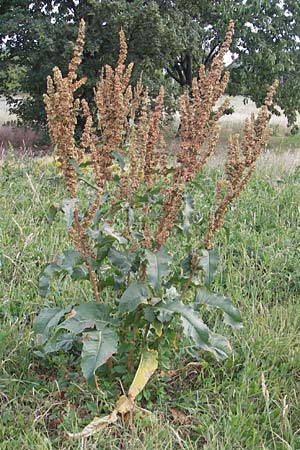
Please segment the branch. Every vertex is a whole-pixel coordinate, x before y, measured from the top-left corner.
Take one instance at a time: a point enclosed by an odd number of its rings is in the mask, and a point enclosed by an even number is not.
[[[203,63],[206,68],[206,66],[207,64],[210,59],[212,59],[214,53],[217,48],[219,47],[220,43],[217,43],[216,45],[212,47],[212,48],[208,54],[206,58],[205,58]]]
[[[177,82],[180,84],[180,80],[179,77],[177,77],[169,68],[165,69],[167,70],[167,72],[171,77],[172,78]]]

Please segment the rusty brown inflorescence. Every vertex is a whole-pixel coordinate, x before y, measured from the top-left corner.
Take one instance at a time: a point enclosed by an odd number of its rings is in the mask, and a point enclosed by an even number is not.
[[[238,134],[229,138],[228,146],[227,159],[225,165],[225,179],[218,182],[216,188],[215,196],[216,202],[216,208],[210,214],[208,226],[205,239],[205,248],[210,249],[214,247],[213,238],[215,234],[219,232],[224,223],[225,215],[229,205],[238,197],[249,180],[255,168],[256,163],[270,136],[270,128],[268,128],[269,116],[268,108],[271,104],[274,95],[278,86],[277,79],[270,88],[267,94],[264,104],[260,109],[256,118],[252,113],[250,120],[246,119],[244,126],[244,132],[242,140]]]
[[[52,76],[47,79],[47,92],[44,96],[50,136],[57,150],[58,159],[69,195],[74,201],[74,218],[70,231],[76,247],[86,259],[96,301],[100,300],[99,283],[89,260],[95,256],[89,239],[88,232],[113,176],[116,152],[124,157],[127,169],[120,172],[119,182],[113,189],[110,212],[113,217],[117,203],[129,204],[140,188],[149,199],[151,191],[159,181],[161,187],[159,192],[163,197],[162,207],[153,214],[150,200],[143,205],[141,212],[143,216],[143,242],[132,241],[132,249],[140,245],[152,249],[157,249],[164,245],[172,230],[181,207],[186,186],[202,168],[215,149],[219,134],[218,121],[229,104],[227,99],[218,109],[216,105],[224,93],[229,79],[228,73],[223,71],[223,59],[230,46],[234,25],[231,20],[225,39],[208,72],[201,64],[197,77],[193,79],[191,92],[186,91],[180,98],[180,145],[172,171],[168,170],[169,158],[163,138],[162,127],[164,104],[164,91],[161,87],[152,107],[148,89],[142,85],[142,78],[133,89],[130,83],[133,63],[126,65],[127,45],[124,32],[120,31],[120,50],[116,68],[106,65],[102,70],[94,92],[95,115],[86,100],[77,98],[75,93],[86,81],[85,77],[78,80],[77,73],[81,61],[84,45],[85,25],[83,19],[80,23],[78,36],[67,75],[63,76],[59,68],[55,67]],[[268,94],[264,105],[260,110],[256,119],[252,116],[245,124],[243,140],[233,135],[228,144],[228,155],[225,169],[226,179],[218,183],[216,190],[216,208],[210,215],[205,241],[206,248],[212,248],[214,235],[220,230],[229,204],[238,196],[252,174],[257,159],[265,145],[268,137],[268,110],[278,83],[274,83]],[[84,181],[76,168],[87,157],[92,168],[94,195],[90,204],[79,215],[80,205],[78,186]],[[76,138],[77,119],[79,115],[85,119],[80,139]],[[131,240],[129,230],[124,228],[124,235]]]

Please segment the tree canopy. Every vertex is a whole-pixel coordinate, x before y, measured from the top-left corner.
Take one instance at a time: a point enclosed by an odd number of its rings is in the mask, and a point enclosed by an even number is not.
[[[65,72],[77,33],[77,26],[81,17],[87,22],[87,33],[82,70],[89,79],[86,89],[91,93],[99,74],[99,69],[105,64],[115,64],[118,51],[118,31],[122,25],[126,34],[129,47],[128,59],[135,62],[134,78],[142,71],[155,94],[160,83],[172,84],[172,93],[191,85],[192,77],[196,75],[199,64],[204,63],[208,68],[223,39],[230,19],[235,20],[235,33],[231,49],[233,61],[229,65],[231,76],[228,92],[233,95],[240,94],[250,98],[260,105],[270,84],[278,77],[281,82],[275,101],[275,106],[280,107],[292,124],[300,107],[300,74],[299,70],[300,5],[297,0],[189,0],[54,0],[46,1],[4,0],[0,3],[0,94],[8,96],[14,109],[22,119],[28,122],[40,124],[45,120],[42,96],[46,89],[46,78],[51,72],[54,65],[58,65]],[[28,94],[16,102],[12,96],[18,93]]]

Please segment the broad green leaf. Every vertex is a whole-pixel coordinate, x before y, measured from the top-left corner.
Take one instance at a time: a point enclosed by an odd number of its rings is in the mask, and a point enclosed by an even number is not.
[[[65,333],[59,335],[55,334],[52,338],[47,341],[43,348],[44,353],[50,353],[55,352],[61,350],[65,351],[69,351],[71,348],[74,342],[77,338],[71,333]]]
[[[107,256],[110,250],[116,239],[114,237],[110,236],[104,236],[104,238],[102,234],[98,235],[96,247],[97,249],[97,262],[102,262]]]
[[[202,289],[198,289],[196,295],[196,302],[200,304],[207,305],[210,307],[219,308],[224,312],[224,322],[234,328],[242,328],[242,319],[239,311],[235,308],[230,299],[222,295],[218,294],[214,294],[209,292]]]
[[[112,226],[111,227],[108,223],[104,223],[102,229],[104,234],[108,236],[110,236],[114,238],[121,244],[125,244],[127,243],[127,239],[122,236],[114,230]]]
[[[49,287],[50,280],[56,275],[67,272],[75,279],[79,274],[78,270],[83,274],[82,278],[86,278],[86,272],[84,276],[84,270],[87,270],[84,265],[80,265],[76,267],[77,263],[82,260],[80,253],[74,250],[66,250],[63,255],[57,257],[55,262],[48,265],[43,271],[40,277],[39,282],[39,292],[42,297],[46,297]],[[75,267],[77,272],[74,274]]]
[[[144,316],[146,320],[147,321],[151,323],[155,321],[156,317],[152,306],[147,306],[145,307],[144,308]]]
[[[66,250],[62,256],[57,257],[56,262],[60,267],[62,269],[69,273],[71,275],[72,275],[74,268],[82,258],[81,254],[78,251],[70,249],[72,250]]]
[[[57,308],[48,308],[44,309],[40,312],[36,318],[33,323],[33,329],[36,335],[38,345],[44,344],[47,340],[52,328],[56,326],[64,316],[64,315],[70,311],[71,306],[64,308],[55,307]]]
[[[226,359],[232,352],[232,348],[230,343],[227,338],[221,335],[213,333],[210,333],[209,346],[209,350],[215,357],[218,361],[222,361]]]
[[[78,266],[75,266],[72,272],[71,276],[73,280],[79,280],[88,279],[89,275],[89,273],[86,265],[84,264],[82,264]]]
[[[199,266],[203,269],[204,275],[204,283],[208,288],[211,283],[215,277],[218,264],[219,260],[219,258],[217,250],[212,249],[214,250],[203,250],[202,256],[199,259]]]
[[[95,373],[97,369],[102,365],[106,363],[109,358],[115,353],[117,352],[118,342],[118,338],[116,334],[113,330],[107,328],[102,331],[96,331],[84,333],[82,338],[83,346],[81,356],[81,366],[84,377],[89,381],[94,381]]]
[[[49,284],[51,279],[55,274],[60,273],[61,269],[61,267],[55,263],[51,263],[44,269],[39,279],[39,293],[42,297],[46,297],[49,289]]]
[[[64,217],[66,222],[67,228],[70,229],[74,219],[74,213],[76,205],[76,204],[78,200],[77,198],[67,198],[62,201],[62,209],[64,213]]]
[[[170,271],[170,266],[172,259],[171,257],[163,247],[157,252],[152,252],[146,249],[145,253],[147,260],[146,272],[150,284],[157,293],[161,293],[161,282],[163,277],[168,275]]]
[[[135,255],[133,254],[129,254],[129,252],[122,252],[112,247],[109,252],[108,256],[114,266],[115,266],[121,270],[123,274],[124,274],[128,273],[131,269],[132,263],[135,257]]]
[[[205,323],[200,319],[196,311],[194,311],[191,307],[184,304],[179,300],[175,300],[164,304],[163,303],[159,304],[158,310],[172,314],[175,313],[180,314],[182,322],[184,331],[187,336],[193,339],[194,342],[200,347],[206,349],[209,339],[209,329]]]
[[[158,366],[158,351],[148,349],[143,351],[139,365],[133,381],[129,389],[128,393],[128,397],[130,400],[134,400],[144,388],[147,383],[152,375],[156,370]]]
[[[143,282],[133,281],[126,290],[123,294],[119,301],[119,309],[121,313],[130,312],[134,311],[140,304],[147,304],[147,299],[151,298],[151,293],[146,283]]]
[[[82,333],[85,329],[89,328],[91,329],[95,328],[99,331],[103,331],[111,321],[108,316],[107,306],[103,304],[89,303],[86,304],[82,304],[78,306],[74,306],[68,315],[62,323],[58,327],[58,329],[64,329],[74,334]]]

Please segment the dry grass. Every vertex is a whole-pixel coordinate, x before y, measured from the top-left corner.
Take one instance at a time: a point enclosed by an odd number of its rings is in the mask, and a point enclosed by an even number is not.
[[[39,137],[38,133],[30,128],[24,127],[19,127],[12,125],[2,125],[0,128],[0,147],[7,148],[11,146],[15,148],[16,150],[21,149],[33,147],[35,142]]]
[[[16,119],[16,116],[12,115],[9,113],[9,109],[6,100],[2,97],[0,97],[0,125],[2,125],[6,123],[7,121],[11,121]]]
[[[4,98],[0,98],[0,159],[2,159],[6,152],[11,149],[19,156],[34,156],[38,153],[40,153],[40,149],[37,144],[40,140],[40,133],[28,127],[21,127],[16,125],[16,116],[9,113],[9,109],[6,101]]]
[[[249,100],[245,104],[245,98],[241,96],[231,97],[231,105],[234,109],[234,113],[221,118],[220,122],[230,128],[231,126],[234,133],[237,128],[236,127],[239,123],[243,123],[247,117],[249,117],[251,113],[257,113],[258,109],[253,101]],[[285,132],[288,130],[287,125],[287,118],[283,115],[278,116],[272,115],[270,122],[271,126],[279,126],[279,129]],[[300,126],[300,116],[298,116],[297,125]]]

